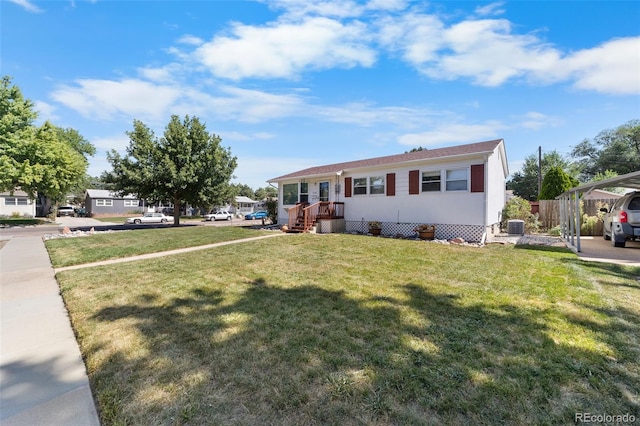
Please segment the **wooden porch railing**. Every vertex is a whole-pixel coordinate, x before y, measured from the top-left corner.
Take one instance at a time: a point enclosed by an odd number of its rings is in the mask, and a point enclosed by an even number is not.
[[[344,202],[318,202],[310,205],[307,203],[300,203],[288,210],[288,225],[290,230],[296,230],[306,232],[315,224],[318,219],[327,219],[344,218]]]

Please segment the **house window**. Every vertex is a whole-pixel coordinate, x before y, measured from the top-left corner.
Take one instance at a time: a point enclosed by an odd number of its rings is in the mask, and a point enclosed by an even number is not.
[[[375,176],[377,177],[370,177],[369,180],[369,194],[384,194],[385,192],[384,177],[380,176]]]
[[[308,183],[304,182],[301,182],[300,187],[300,202],[305,203],[307,203],[309,199],[308,190]]]
[[[376,176],[372,177],[354,178],[353,181],[353,191],[354,195],[367,195],[378,194],[385,195],[385,183],[384,176]]]
[[[292,184],[283,184],[283,205],[295,205],[298,201],[298,183]]]
[[[96,199],[96,206],[113,206],[113,200],[111,199]]]
[[[138,207],[139,205],[139,201],[137,200],[124,200],[124,206],[127,207]]]
[[[467,169],[455,169],[451,170],[446,170],[446,191],[466,191],[468,187],[468,173]]]
[[[353,190],[354,195],[366,195],[367,193],[367,178],[354,178],[353,183],[354,181],[354,192]]]
[[[441,174],[439,170],[437,171],[428,171],[422,173],[422,192],[437,192],[441,190]]]
[[[18,205],[28,205],[30,204],[28,198],[22,197],[6,197],[4,203],[5,205],[9,205],[13,206]]]

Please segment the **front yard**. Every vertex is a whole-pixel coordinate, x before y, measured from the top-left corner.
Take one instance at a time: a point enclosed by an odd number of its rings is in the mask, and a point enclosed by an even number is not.
[[[348,235],[314,235],[304,234],[250,242],[152,260],[63,272],[57,275],[84,356],[103,424],[552,424],[573,423],[576,413],[640,414],[640,269],[580,262],[571,252],[502,246],[474,248]],[[54,260],[62,248],[46,243]]]

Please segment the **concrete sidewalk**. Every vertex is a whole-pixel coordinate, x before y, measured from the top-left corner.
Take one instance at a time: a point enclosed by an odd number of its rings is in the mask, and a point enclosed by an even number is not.
[[[12,237],[0,251],[0,340],[0,422],[3,426],[24,425],[100,425],[84,365],[59,289],[44,243],[40,236]]]

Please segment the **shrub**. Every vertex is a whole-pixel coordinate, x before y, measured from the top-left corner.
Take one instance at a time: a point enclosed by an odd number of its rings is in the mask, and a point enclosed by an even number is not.
[[[278,223],[278,203],[276,199],[269,198],[266,202],[265,204],[268,215],[272,222],[274,224]]]
[[[525,231],[528,233],[533,233],[538,232],[540,225],[537,214],[532,214],[530,205],[528,201],[520,197],[514,197],[508,201],[503,209],[502,214],[501,229],[506,230],[508,221],[514,219],[523,220],[525,223]]]
[[[548,234],[554,236],[560,236],[561,234],[561,228],[559,225],[555,227],[548,230]]]
[[[582,217],[582,222],[580,227],[580,231],[581,235],[587,236],[591,236],[602,235],[602,219],[598,216],[589,216],[585,213]]]

